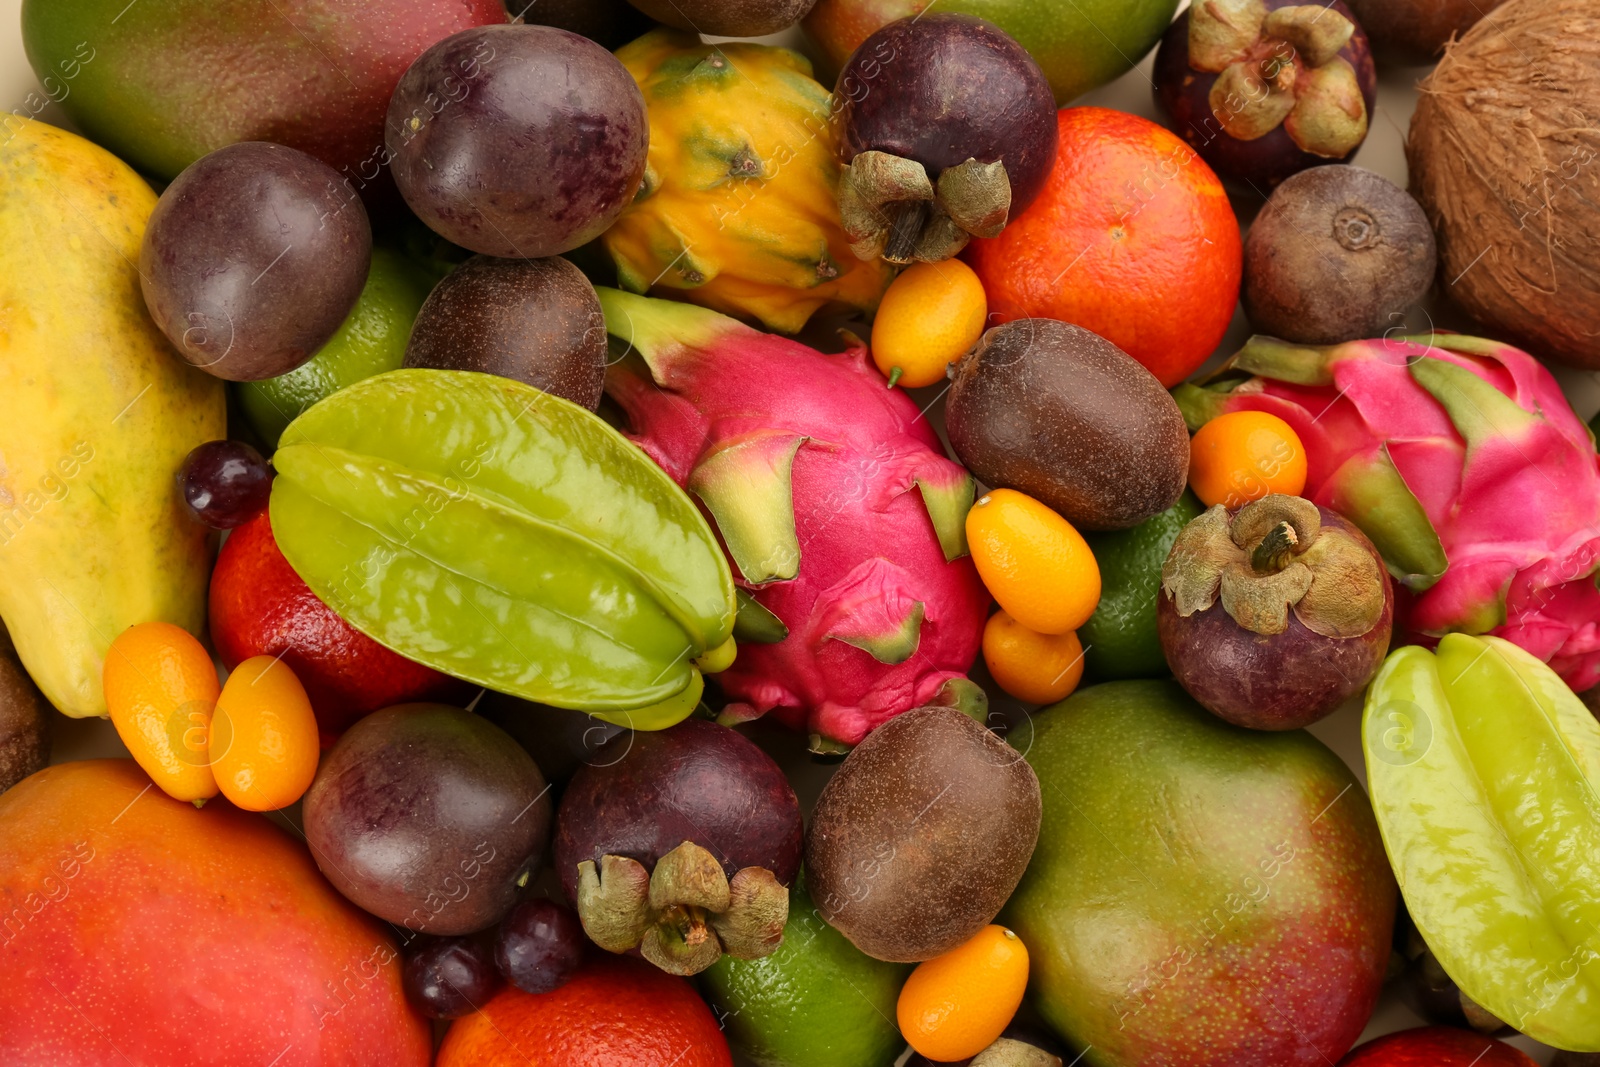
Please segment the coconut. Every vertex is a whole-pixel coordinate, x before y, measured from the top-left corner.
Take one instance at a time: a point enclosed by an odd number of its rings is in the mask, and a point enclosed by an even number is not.
[[[1436,70],[1422,82],[1407,147],[1413,191],[1434,225],[1441,257],[1440,280],[1451,299],[1501,337],[1549,358],[1589,368],[1600,368],[1600,4],[1593,0],[1508,0],[1449,48]]]

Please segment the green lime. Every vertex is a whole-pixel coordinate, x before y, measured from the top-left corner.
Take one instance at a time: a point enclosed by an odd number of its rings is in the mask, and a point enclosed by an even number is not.
[[[1085,534],[1100,570],[1103,591],[1095,612],[1077,633],[1085,651],[1086,673],[1095,680],[1160,677],[1170,673],[1157,635],[1157,598],[1160,592],[1161,569],[1180,530],[1205,510],[1193,494],[1187,490],[1171,508],[1128,530]]]
[[[789,916],[781,946],[771,955],[757,960],[741,960],[726,956],[701,975],[701,982],[732,1047],[759,1067],[890,1067],[906,1045],[895,1023],[897,998],[912,965],[882,962],[867,956],[823,920],[798,880],[791,892]]]
[[[421,268],[396,251],[374,246],[367,281],[351,313],[330,340],[308,362],[286,374],[256,382],[238,383],[238,396],[247,418],[268,445],[274,447],[288,423],[312,404],[357,381],[401,366],[412,324],[431,286]]]

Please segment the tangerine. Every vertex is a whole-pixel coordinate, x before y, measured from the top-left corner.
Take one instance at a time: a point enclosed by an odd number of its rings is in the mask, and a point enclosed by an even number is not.
[[[672,976],[639,959],[596,952],[568,982],[548,994],[529,994],[509,985],[476,1012],[453,1022],[440,1047],[435,1067],[587,1067],[594,1064],[627,1064],[631,1067],[733,1067],[727,1042],[707,1005],[685,979]]]
[[[1094,556],[1080,533],[1064,518],[1035,499],[1013,489],[995,489],[977,500],[965,518],[970,554],[986,587],[1005,611],[1020,624],[1042,634],[1064,634],[1084,624],[1093,613],[1101,593],[1101,579]]]
[[[1303,444],[1291,425],[1274,414],[1257,411],[1238,411],[1224,414],[1204,424],[1191,440],[1190,483],[1196,495],[1207,507],[1223,504],[1231,510],[1272,493],[1300,496],[1307,481],[1307,458]]]
[[[974,240],[965,253],[987,292],[990,311],[998,322],[1034,317],[1052,318],[1082,326],[1117,344],[1170,388],[1200,367],[1222,339],[1238,302],[1242,269],[1242,244],[1238,223],[1219,178],[1180,137],[1142,117],[1097,107],[1072,107],[1058,112],[1059,150],[1044,191],[994,239]]]

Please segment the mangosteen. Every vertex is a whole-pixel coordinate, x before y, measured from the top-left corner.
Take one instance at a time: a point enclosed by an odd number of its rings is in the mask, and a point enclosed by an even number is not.
[[[700,973],[726,953],[742,960],[769,956],[781,943],[788,912],[789,888],[798,871],[803,843],[800,807],[794,791],[773,759],[740,733],[705,720],[688,719],[664,731],[623,733],[600,747],[568,783],[557,814],[554,856],[564,892],[577,908],[586,933],[600,948],[619,953],[635,950],[661,969],[678,976]]]
[[[1221,177],[1252,187],[1264,195],[1294,172],[1350,157],[1363,143],[1376,102],[1376,74],[1366,37],[1344,0],[1299,5],[1289,0],[1205,0],[1186,9],[1165,33],[1154,63],[1155,100],[1171,119],[1174,128]]]
[[[1350,4],[1368,35],[1377,58],[1385,64],[1421,65],[1435,62],[1450,40],[1461,37],[1505,0],[1350,0]]]
[[[1393,618],[1393,592],[1380,555],[1363,533],[1344,518],[1303,498],[1272,494],[1245,505],[1232,515],[1220,503],[1184,527],[1162,568],[1162,593],[1158,602],[1158,631],[1164,654],[1177,680],[1196,700],[1227,722],[1259,730],[1296,730],[1322,718],[1365,687],[1388,651]]]
[[[836,123],[844,164],[839,193],[842,222],[857,258],[902,264],[918,260],[936,263],[957,254],[972,236],[994,237],[1039,194],[1054,164],[1058,136],[1054,98],[1048,80],[1028,52],[990,21],[968,15],[940,13],[898,19],[869,36],[846,62],[835,88]]]
[[[1251,227],[1245,244],[1242,299],[1255,329],[1299,344],[1330,344],[1377,336],[1404,324],[1404,314],[1421,300],[1433,282],[1437,253],[1433,232],[1421,207],[1405,191],[1375,172],[1352,166],[1338,165],[1314,168],[1289,177],[1273,193]]]

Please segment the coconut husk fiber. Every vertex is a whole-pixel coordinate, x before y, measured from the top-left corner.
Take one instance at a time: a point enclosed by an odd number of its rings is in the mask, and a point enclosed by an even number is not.
[[[1446,294],[1501,340],[1514,342],[1543,357],[1600,370],[1600,0],[1508,0],[1448,48],[1437,68],[1422,83],[1407,145],[1412,190],[1434,226],[1441,256],[1440,283]]]

